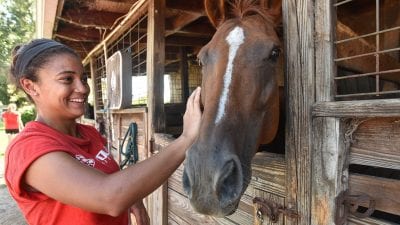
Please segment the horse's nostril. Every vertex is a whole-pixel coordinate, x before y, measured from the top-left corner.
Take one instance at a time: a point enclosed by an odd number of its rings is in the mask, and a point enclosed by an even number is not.
[[[191,183],[189,178],[187,174],[186,168],[185,167],[183,174],[182,181],[184,190],[187,195],[188,195],[189,199],[191,199],[192,192],[191,187]]]
[[[236,201],[236,200],[240,195],[242,191],[243,182],[241,169],[240,165],[234,160],[230,160],[223,166],[219,177],[216,177],[217,181],[216,184],[215,191],[222,205],[227,205],[231,204]]]

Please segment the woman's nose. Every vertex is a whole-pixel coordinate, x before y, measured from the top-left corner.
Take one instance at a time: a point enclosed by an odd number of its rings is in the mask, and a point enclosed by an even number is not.
[[[81,93],[88,93],[90,91],[87,82],[83,81],[80,78],[76,83],[75,87],[75,91]]]

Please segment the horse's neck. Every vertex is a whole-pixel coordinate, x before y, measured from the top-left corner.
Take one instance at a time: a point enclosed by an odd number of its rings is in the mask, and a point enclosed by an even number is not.
[[[283,87],[279,87],[279,91],[273,96],[271,96],[271,101],[265,114],[262,130],[261,131],[259,143],[262,144],[268,144],[270,143],[276,138],[278,132],[278,128],[284,127],[283,120],[284,120],[284,116],[279,114],[284,114],[284,94]]]

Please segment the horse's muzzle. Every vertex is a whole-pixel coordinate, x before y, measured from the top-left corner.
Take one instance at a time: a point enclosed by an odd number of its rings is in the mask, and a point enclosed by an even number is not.
[[[228,151],[216,151],[212,154],[201,154],[206,149],[199,149],[198,145],[194,145],[188,152],[186,159],[184,172],[183,175],[183,187],[194,209],[200,213],[208,215],[217,216],[221,217],[232,214],[236,209],[240,200],[241,195],[243,192],[243,176],[242,167],[238,157]],[[213,158],[205,159],[204,155],[213,156]]]

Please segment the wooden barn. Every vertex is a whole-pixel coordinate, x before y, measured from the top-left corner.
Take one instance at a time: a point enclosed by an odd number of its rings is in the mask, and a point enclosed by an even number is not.
[[[166,183],[145,200],[153,225],[240,224],[331,225],[356,224],[360,225],[391,224],[400,224],[400,0],[282,0],[282,43],[284,55],[279,83],[285,94],[284,104],[285,108],[284,134],[280,134],[285,144],[272,151],[259,151],[253,160],[251,181],[235,213],[221,219],[199,214],[193,210],[186,197],[182,187],[182,166],[177,170]],[[196,57],[200,49],[209,42],[216,31],[205,14],[202,0],[38,0],[38,36],[58,40],[74,49],[81,55],[85,71],[91,79],[91,95],[89,99],[88,110],[82,122],[93,124],[108,137],[115,157],[121,163],[125,155],[118,154],[125,144],[124,137],[132,122],[137,124],[137,143],[139,160],[143,160],[155,154],[180,134],[182,127],[182,118],[187,97],[202,82],[201,69]],[[274,216],[266,215],[259,203],[252,203],[257,196],[267,202]]]

